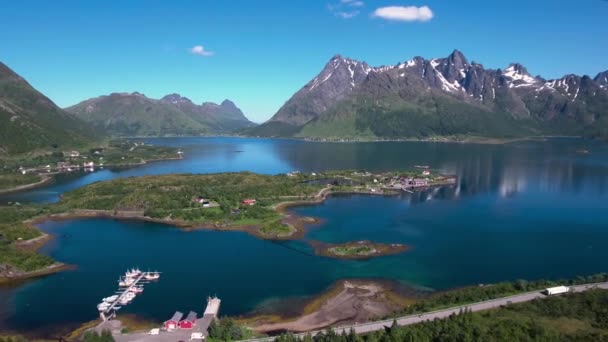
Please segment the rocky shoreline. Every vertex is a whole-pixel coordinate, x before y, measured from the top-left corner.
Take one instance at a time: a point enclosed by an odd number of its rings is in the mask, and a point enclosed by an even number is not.
[[[257,332],[272,335],[280,334],[285,331],[298,332],[304,332],[323,328],[336,324],[362,322],[387,316],[413,302],[412,296],[404,296],[396,290],[396,286],[385,281],[374,280],[346,279],[338,281],[327,290],[311,298],[303,307],[300,313],[290,317],[284,317],[274,314],[262,314],[238,319],[243,323],[251,327]]]

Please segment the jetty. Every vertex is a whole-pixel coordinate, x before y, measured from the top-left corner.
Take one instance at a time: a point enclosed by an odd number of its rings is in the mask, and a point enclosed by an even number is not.
[[[138,270],[134,278],[125,277],[125,282],[129,279],[125,286],[119,286],[123,288],[117,291],[115,295],[110,297],[114,299],[108,302],[106,299],[99,305],[107,304],[102,307],[98,306],[100,317],[104,322],[116,316],[116,311],[135,298],[135,293],[140,293],[144,290],[142,285],[150,282],[150,280],[157,280],[160,276],[160,272],[142,272]],[[135,290],[140,289],[139,292]]]

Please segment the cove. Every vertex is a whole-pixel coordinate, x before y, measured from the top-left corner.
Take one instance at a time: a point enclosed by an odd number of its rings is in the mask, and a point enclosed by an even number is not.
[[[101,297],[111,294],[115,287],[117,277],[125,269],[134,265],[147,269],[164,271],[160,282],[147,286],[145,293],[120,313],[134,313],[139,317],[160,322],[176,310],[201,310],[206,295],[217,295],[223,299],[222,315],[243,315],[266,305],[266,311],[279,310],[280,299],[297,298],[318,294],[339,279],[352,278],[393,280],[415,287],[443,290],[455,287],[507,280],[573,277],[579,274],[590,274],[605,271],[605,261],[608,256],[608,219],[601,216],[601,203],[586,202],[585,209],[573,204],[583,200],[575,196],[551,202],[554,212],[528,209],[546,201],[536,196],[520,196],[518,201],[500,197],[483,196],[461,199],[455,198],[455,189],[449,187],[403,196],[338,195],[329,197],[323,204],[291,208],[291,213],[322,218],[323,224],[310,226],[305,238],[335,243],[364,239],[390,243],[397,242],[411,245],[414,249],[402,254],[361,261],[348,261],[315,256],[304,241],[275,242],[260,240],[241,232],[194,231],[189,233],[169,226],[145,222],[102,219],[88,219],[43,223],[41,229],[57,237],[42,250],[59,260],[79,266],[76,270],[52,275],[12,289],[5,289],[3,295],[11,298],[2,313],[2,326],[22,330],[35,326],[44,334],[58,334],[61,327],[70,328],[96,317],[95,305]]]

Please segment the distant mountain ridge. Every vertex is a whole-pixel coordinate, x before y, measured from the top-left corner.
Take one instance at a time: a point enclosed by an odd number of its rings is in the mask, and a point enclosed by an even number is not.
[[[391,66],[371,67],[366,63],[336,55],[326,65],[320,73],[290,98],[268,122],[247,131],[249,135],[316,137],[364,136],[375,137],[422,137],[458,135],[474,135],[498,137],[552,133],[601,135],[608,123],[608,71],[600,73],[593,79],[588,76],[567,75],[559,79],[547,80],[530,74],[524,66],[515,62],[504,69],[486,69],[481,64],[469,61],[460,51],[456,50],[445,58],[426,59],[419,57]]]
[[[0,61],[0,155],[23,153],[39,149],[63,149],[85,145],[94,141],[99,137],[88,124],[74,117],[57,106],[49,99],[35,89],[24,79]]]
[[[73,106],[66,108],[67,111],[88,122],[94,126],[111,134],[125,136],[199,135],[204,134],[229,133],[241,129],[255,126],[255,124],[249,121],[242,112],[233,102],[226,100],[219,104],[208,102],[198,105],[194,103],[189,99],[178,94],[169,94],[160,99],[151,99],[140,93],[115,93],[86,100]]]

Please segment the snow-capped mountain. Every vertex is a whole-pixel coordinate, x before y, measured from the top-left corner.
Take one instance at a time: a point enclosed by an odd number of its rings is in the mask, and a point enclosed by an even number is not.
[[[273,130],[267,126],[290,126],[285,131],[304,136],[316,130],[302,129],[308,125],[317,125],[321,122],[337,124],[340,119],[349,118],[355,122],[355,131],[371,131],[375,136],[430,135],[476,134],[483,135],[513,135],[518,133],[517,127],[526,127],[519,133],[526,134],[540,133],[574,124],[580,130],[593,123],[603,116],[608,116],[608,71],[599,74],[593,79],[587,76],[567,75],[559,79],[547,80],[530,74],[524,66],[515,62],[504,69],[486,69],[480,63],[470,62],[460,51],[456,50],[446,58],[425,59],[418,57],[390,66],[371,67],[366,63],[336,55],[326,65],[321,72],[290,98],[268,122],[251,132],[273,135]],[[425,126],[418,133],[412,129],[400,129],[406,125]],[[381,122],[390,118],[392,128]]]

